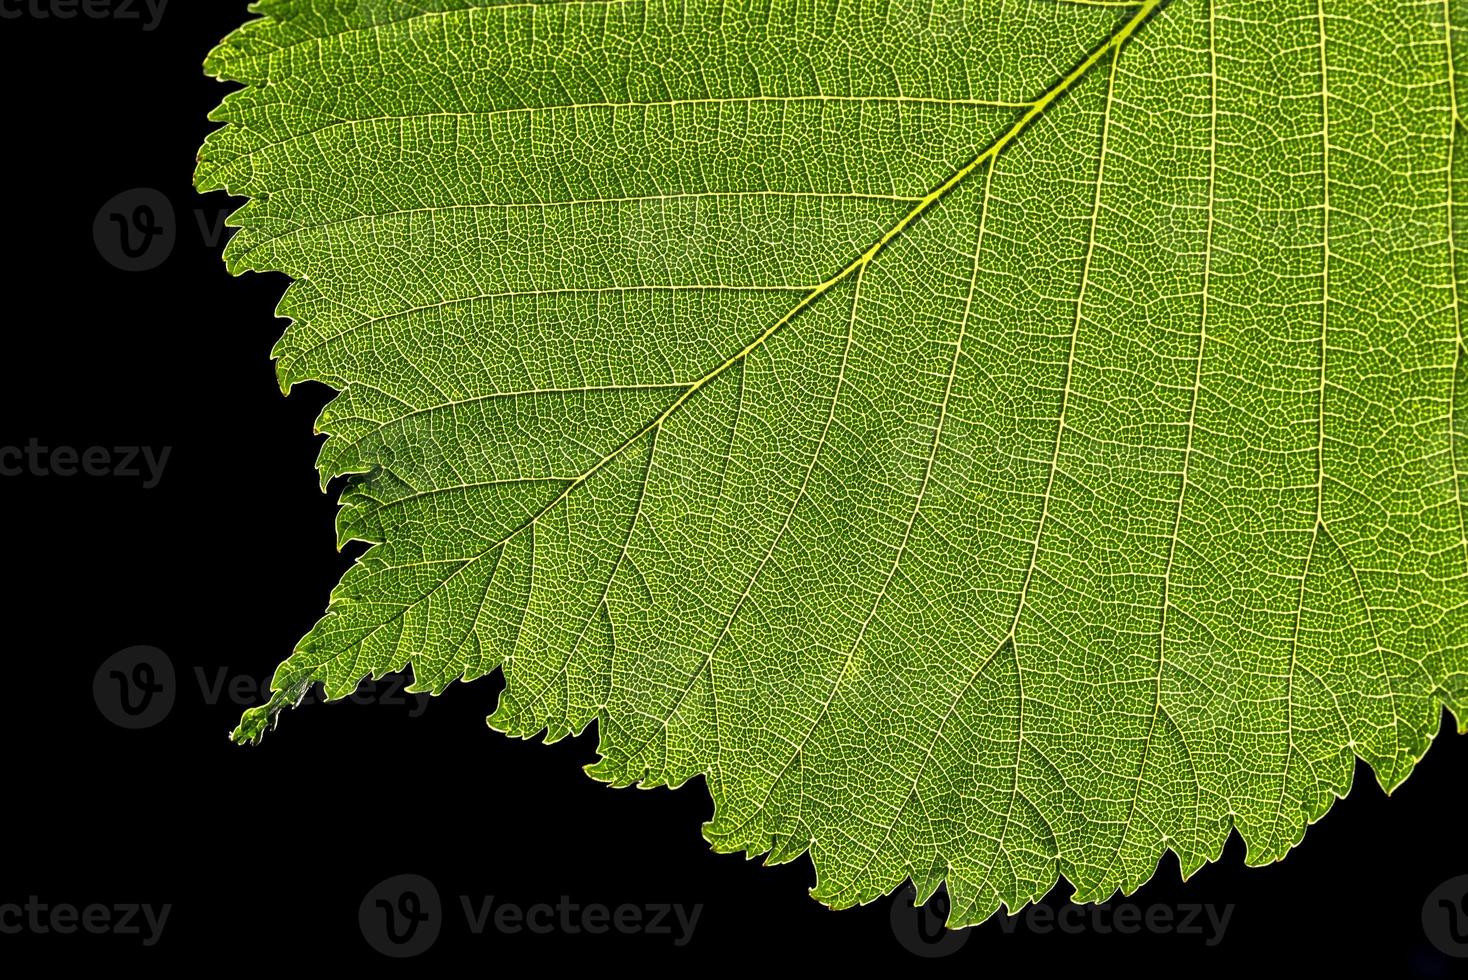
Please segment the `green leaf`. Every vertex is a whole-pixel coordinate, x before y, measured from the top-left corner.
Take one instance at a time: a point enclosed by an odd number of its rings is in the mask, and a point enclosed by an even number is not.
[[[597,724],[596,778],[618,785],[675,786],[702,775],[716,807],[704,834],[716,849],[814,860],[817,898],[837,908],[875,899],[911,877],[921,901],[946,881],[957,926],[1039,899],[1064,875],[1084,902],[1139,888],[1169,848],[1190,876],[1238,829],[1253,865],[1280,859],[1349,786],[1357,756],[1393,789],[1428,748],[1444,706],[1468,720],[1468,377],[1460,315],[1468,195],[1457,103],[1468,58],[1461,1],[1376,4],[1330,0],[928,0],[548,0],[544,2],[271,0],[208,58],[210,73],[245,85],[225,99],[199,161],[198,187],[247,197],[226,252],[231,270],[282,270],[294,279],[279,310],[292,321],[275,352],[282,386],[319,380],[341,392],[320,415],[322,483],[344,476],[339,538],[373,543],[333,593],[329,611],[276,673],[273,702],[246,714],[235,738],[252,741],[315,682],[340,699],[366,678],[409,667],[421,692],[502,670],[506,686],[489,724],[509,734],[555,740]]]

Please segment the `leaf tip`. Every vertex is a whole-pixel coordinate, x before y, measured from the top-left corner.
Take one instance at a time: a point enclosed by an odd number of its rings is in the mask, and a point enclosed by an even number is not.
[[[248,745],[259,744],[267,727],[272,727],[275,716],[268,704],[246,710],[235,729],[230,733],[230,741],[237,745]]]
[[[280,713],[286,708],[299,705],[312,684],[312,679],[308,677],[273,688],[270,699],[266,703],[244,711],[236,727],[230,734],[230,741],[237,745],[255,745],[262,740],[265,732],[276,727]]]

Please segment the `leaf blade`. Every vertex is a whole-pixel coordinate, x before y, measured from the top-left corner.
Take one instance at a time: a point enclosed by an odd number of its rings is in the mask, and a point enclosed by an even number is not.
[[[276,351],[283,385],[321,379],[343,391],[323,413],[322,479],[348,476],[339,536],[375,543],[334,592],[330,611],[277,674],[273,704],[241,725],[247,739],[314,680],[334,697],[411,662],[418,691],[504,669],[507,686],[490,724],[515,735],[557,738],[598,722],[601,780],[671,786],[704,774],[717,807],[705,834],[717,849],[814,858],[818,898],[838,907],[874,899],[911,876],[923,898],[946,879],[959,925],[1040,897],[1064,874],[1084,901],[1136,889],[1170,848],[1190,875],[1239,827],[1254,864],[1279,858],[1348,786],[1355,753],[1395,787],[1427,748],[1441,704],[1463,716],[1465,578],[1457,305],[1452,9],[1431,3],[1345,17],[1324,1],[1185,0],[1129,6],[993,3],[849,12],[841,33],[809,29],[835,6],[588,3],[499,6],[445,1],[401,21],[377,3],[342,11],[286,0],[211,55],[211,71],[252,85],[225,101],[198,182],[250,196],[227,254],[234,269],[282,269],[297,278],[280,310],[295,320]],[[1007,24],[1046,21],[1014,47]],[[462,53],[486,53],[489,70],[464,69]],[[1014,82],[1059,63],[1049,82]]]

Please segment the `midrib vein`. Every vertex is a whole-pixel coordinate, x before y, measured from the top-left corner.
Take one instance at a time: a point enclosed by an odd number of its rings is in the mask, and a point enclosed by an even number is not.
[[[1043,95],[999,138],[921,199],[908,213],[854,261],[806,294],[795,306],[734,355],[689,385],[686,390],[650,422],[635,432],[585,472],[571,482],[557,495],[508,534],[499,544],[507,542],[536,522],[630,447],[665,423],[699,391],[741,362],[829,291],[866,267],[893,241],[933,206],[986,162],[995,158],[1053,104],[1072,88],[1110,53],[1119,49],[1166,0],[1145,0],[1126,21],[1080,63]]]

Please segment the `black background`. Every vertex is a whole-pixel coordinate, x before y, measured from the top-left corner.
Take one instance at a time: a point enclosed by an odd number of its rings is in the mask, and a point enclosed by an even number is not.
[[[1,480],[10,625],[6,658],[4,858],[0,858],[0,902],[172,904],[160,942],[119,935],[0,934],[0,968],[31,954],[118,964],[169,961],[231,973],[328,958],[352,967],[502,968],[524,956],[628,970],[673,960],[685,967],[836,964],[994,973],[1078,968],[1206,973],[1264,967],[1373,969],[1387,976],[1464,976],[1468,962],[1435,951],[1420,924],[1424,899],[1445,879],[1468,872],[1460,792],[1468,769],[1468,741],[1446,728],[1413,778],[1388,801],[1368,772],[1283,864],[1248,870],[1236,836],[1220,861],[1182,885],[1172,857],[1130,903],[1234,905],[1224,940],[1211,948],[1203,935],[1004,931],[996,921],[971,931],[951,955],[919,960],[900,939],[924,949],[913,913],[893,919],[891,899],[836,914],[809,899],[809,860],[774,868],[710,851],[698,833],[711,808],[701,784],[674,791],[610,790],[579,772],[594,756],[594,731],[551,747],[508,739],[485,728],[499,679],[455,686],[414,718],[414,702],[318,705],[290,713],[259,748],[237,748],[225,740],[242,703],[201,690],[221,677],[261,682],[321,613],[328,592],[353,557],[334,550],[334,501],[316,488],[313,418],[329,393],[307,385],[283,399],[267,355],[283,326],[272,314],[286,281],[278,276],[229,277],[206,233],[238,201],[193,195],[190,176],[209,112],[227,90],[199,70],[208,48],[246,17],[241,0],[173,0],[155,31],[129,20],[0,19],[6,211],[0,246],[6,291],[0,445],[172,447],[160,485],[150,490],[127,478],[14,477]],[[679,948],[668,935],[469,933],[458,895],[515,903],[703,904],[692,941]],[[438,942],[417,960],[391,961],[369,947],[358,925],[358,905],[376,882],[399,873],[423,874],[437,885],[446,915]],[[142,643],[164,651],[175,669],[175,704],[162,722],[135,732],[109,722],[93,698],[93,674],[116,651]],[[124,273],[103,260],[92,227],[103,202],[134,188],[154,188],[172,203],[174,248],[157,270]],[[1046,904],[1065,907],[1063,882]]]

